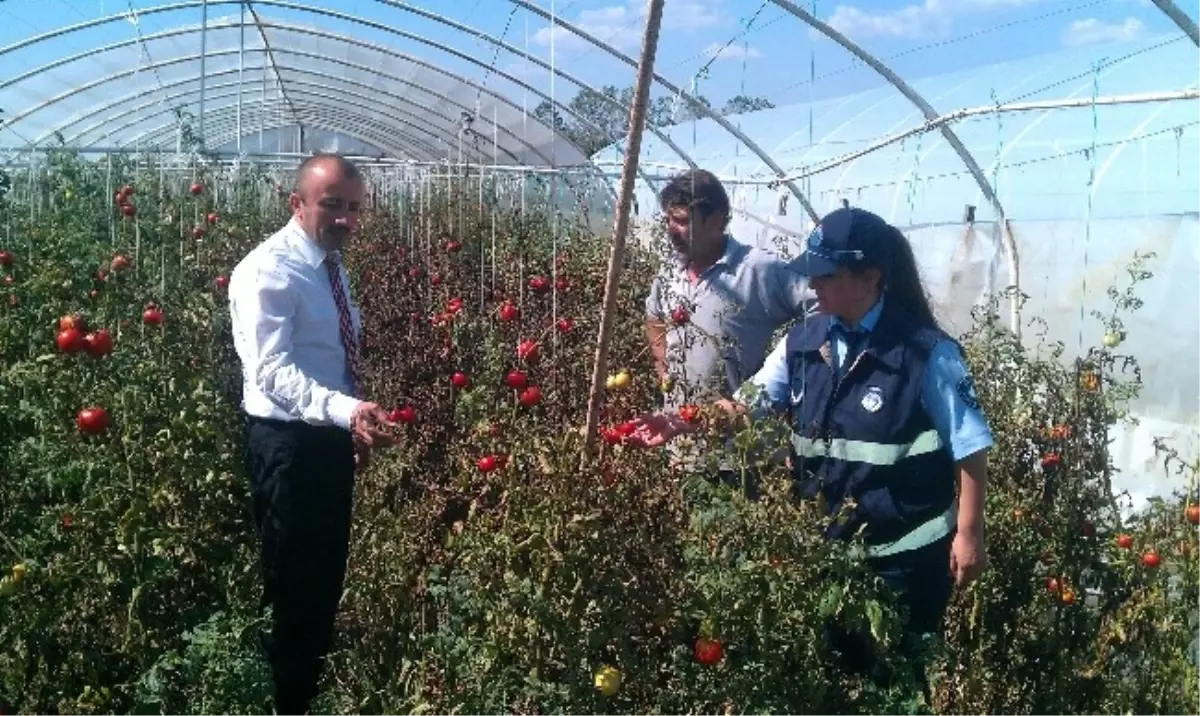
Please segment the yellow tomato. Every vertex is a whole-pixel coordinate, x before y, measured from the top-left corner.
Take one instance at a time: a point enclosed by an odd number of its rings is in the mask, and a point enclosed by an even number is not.
[[[621,673],[615,668],[611,666],[605,665],[596,672],[594,679],[595,688],[603,695],[607,697],[612,696],[618,692],[620,688],[622,679]]]
[[[628,371],[622,370],[614,378],[614,388],[622,389],[628,386],[631,380],[631,377]]]
[[[11,570],[14,581],[21,581],[27,572],[27,566],[23,563],[19,563],[14,565]]]

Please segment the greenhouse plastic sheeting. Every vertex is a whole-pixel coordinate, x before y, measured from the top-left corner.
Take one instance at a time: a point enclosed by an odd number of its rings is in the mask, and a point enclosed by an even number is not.
[[[319,132],[337,133],[345,146],[363,149],[365,154],[430,160],[448,157],[487,162],[500,164],[573,166],[588,163],[576,147],[532,116],[533,106],[498,97],[468,81],[466,62],[422,59],[431,48],[414,40],[403,40],[378,29],[368,31],[346,20],[284,10],[261,2],[255,15],[210,17],[206,24],[204,55],[204,133],[208,147],[236,148],[237,130],[241,128],[244,150],[258,150],[261,132],[264,150],[303,151],[295,125]],[[194,7],[184,12],[160,12],[141,19],[166,28],[116,35],[110,23],[73,31],[69,47],[51,43],[58,51],[50,56],[42,42],[5,54],[11,70],[0,82],[0,100],[9,130],[38,144],[50,142],[57,131],[68,145],[174,149],[178,136],[177,107],[197,116],[201,91],[199,31]],[[463,113],[475,115],[468,132],[463,132]],[[213,3],[214,8],[225,8],[232,3]]]
[[[1017,243],[1021,290],[1030,296],[1023,310],[1023,341],[1033,349],[1040,339],[1028,320],[1040,316],[1049,327],[1046,340],[1064,342],[1067,359],[1099,343],[1105,330],[1090,311],[1111,312],[1108,286],[1129,284],[1125,268],[1136,253],[1156,253],[1146,267],[1154,275],[1137,289],[1145,305],[1126,320],[1129,336],[1120,349],[1134,355],[1143,371],[1144,391],[1132,407],[1137,426],[1114,430],[1115,484],[1139,501],[1177,486],[1154,453],[1153,438],[1162,436],[1187,459],[1200,460],[1200,301],[1197,279],[1200,274],[1200,138],[1200,102],[1192,100],[1005,113],[958,122],[952,125],[996,189]],[[1007,253],[1000,239],[993,210],[960,159],[937,131],[919,134],[798,181],[820,215],[847,203],[874,211],[903,229],[913,242],[923,276],[949,329],[958,334],[970,328],[972,307],[1010,283]],[[1088,48],[911,82],[941,112],[1007,102],[1175,91],[1200,86],[1197,48],[1186,40],[1158,39],[1105,48],[1103,58]],[[813,145],[808,143],[810,106],[781,107],[738,117],[738,124],[787,170],[795,173],[824,163],[923,122],[918,110],[892,88],[882,88],[816,103],[811,109]],[[812,221],[786,189],[743,180],[771,176],[757,159],[711,122],[702,121],[670,128],[672,138],[725,181],[735,211],[729,231],[741,241],[795,255],[812,228]],[[648,170],[666,176],[678,161],[661,143],[647,137],[642,156]],[[650,189],[638,183],[641,229],[646,234],[657,202]],[[597,157],[614,163],[618,155],[611,147]],[[964,221],[968,205],[976,208],[973,228]]]

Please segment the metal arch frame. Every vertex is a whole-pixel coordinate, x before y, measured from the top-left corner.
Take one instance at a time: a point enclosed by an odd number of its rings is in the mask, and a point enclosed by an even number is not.
[[[688,101],[694,110],[715,122],[740,141],[766,164],[780,179],[780,183],[787,187],[798,200],[814,222],[819,222],[820,218],[804,194],[794,183],[786,178],[786,172],[766,153],[757,144],[719,114],[700,102],[694,97],[656,73],[652,73],[653,79],[665,88]],[[528,0],[508,0],[569,31],[634,68],[638,66],[638,61],[574,25],[555,16]],[[433,13],[408,6],[393,0],[375,0],[394,7],[398,7],[447,24],[465,32],[476,32],[470,28]],[[527,56],[528,54],[515,49],[503,42],[491,40],[505,49]],[[489,36],[480,36],[490,40]]]
[[[364,106],[360,104],[331,105],[325,102],[315,102],[304,107],[292,107],[285,99],[277,98],[267,102],[256,102],[248,106],[264,108],[257,113],[260,118],[268,105],[274,110],[279,109],[281,101],[289,113],[298,113],[303,109],[313,109],[317,116],[323,116],[323,110],[335,110],[328,113],[330,119],[337,117],[362,122],[364,127],[378,130],[378,137],[387,137],[389,132],[393,135],[393,140],[380,147],[395,152],[399,156],[417,158],[416,153],[403,149],[404,144],[397,144],[394,140],[399,139],[422,151],[424,158],[434,159],[441,155],[441,145],[450,146],[444,139],[436,137],[431,140],[421,138],[381,122],[364,111]],[[127,139],[118,139],[115,146],[122,147],[136,146],[144,143],[156,143],[162,141],[164,134],[169,135],[175,130],[177,123],[173,121],[141,132]],[[218,121],[229,113],[231,107],[236,115],[236,103],[229,103],[206,110]],[[212,96],[208,99],[227,99],[236,96],[236,92],[227,92],[220,95]],[[144,121],[150,117],[144,117],[125,125],[121,130]],[[298,89],[297,94],[319,97],[316,93]],[[156,116],[170,112],[169,108],[151,115]],[[343,107],[350,108],[347,112],[335,111]],[[301,124],[293,120],[292,124]]]
[[[42,73],[64,64],[86,58],[92,55],[108,52],[139,43],[146,39],[157,40],[200,31],[190,27],[172,29],[134,39],[99,47],[65,58],[60,59],[0,83],[0,89]],[[70,92],[52,98],[41,104],[24,111],[7,120],[11,122],[18,121],[76,93]],[[278,67],[271,57],[274,52],[290,52],[297,55],[297,51],[283,50],[266,45],[261,48],[251,48],[251,52],[265,53],[271,63],[279,81]],[[199,59],[202,55],[189,55],[187,56],[171,58],[167,61],[153,63],[148,67],[155,68],[171,64]],[[100,78],[101,82],[93,82],[80,87],[80,91],[92,88],[112,78],[123,76],[129,72],[123,72]],[[209,56],[218,56],[245,52],[244,48],[205,53]],[[231,23],[218,25],[218,29],[232,29],[238,27],[245,27],[245,23]],[[102,107],[100,111],[119,105],[125,98]],[[307,53],[307,56],[329,59],[312,53]],[[35,143],[42,141],[46,136],[44,132]],[[294,103],[288,102],[290,110],[295,110]],[[437,96],[437,93],[422,86],[422,88]],[[421,86],[417,83],[408,82],[411,86]],[[376,72],[392,79],[394,76]],[[281,90],[286,101],[286,93],[281,86]],[[453,121],[449,121],[448,126],[453,127]],[[203,81],[200,91],[205,90]],[[357,68],[365,69],[361,66],[353,65]],[[65,125],[59,125],[58,131]],[[195,81],[193,78],[184,81]]]
[[[435,146],[423,145],[403,149],[395,144],[397,137],[388,137],[388,133],[394,131],[389,127],[372,121],[353,111],[345,111],[332,107],[296,106],[295,115],[281,113],[267,117],[266,112],[286,108],[286,100],[277,99],[269,105],[251,105],[249,116],[259,118],[262,130],[275,129],[304,125],[337,132],[384,150],[419,161],[437,161],[439,154]],[[236,140],[236,117],[230,118],[230,114],[236,114],[236,106],[227,105],[216,109],[210,114],[211,126],[220,128],[226,134],[221,136],[223,142]],[[160,148],[169,141],[169,134],[161,133],[152,138],[139,136],[140,142]],[[342,129],[341,122],[357,122],[361,124],[351,131]],[[129,148],[137,143],[132,140],[116,146],[122,149]],[[232,132],[226,131],[226,127],[234,127]]]
[[[363,126],[377,131],[379,138],[388,137],[390,132],[394,136],[381,147],[394,151],[400,157],[409,156],[414,159],[421,159],[412,152],[401,149],[394,139],[411,142],[413,146],[424,150],[424,159],[435,161],[443,155],[442,147],[449,149],[453,146],[443,138],[435,137],[431,140],[420,139],[400,131],[359,110],[363,109],[363,105],[337,105],[326,102],[314,102],[309,105],[295,107],[296,113],[311,109],[310,116],[325,116],[363,122]],[[143,143],[155,144],[162,141],[172,133],[175,123],[167,123],[144,131],[126,140],[118,141],[117,146],[126,147]],[[281,102],[286,105],[286,101],[278,98],[269,102],[252,103],[249,107],[256,108],[254,115],[261,121],[265,112],[279,110]],[[216,123],[224,122],[232,112],[236,123],[236,103],[228,103],[213,108],[211,112]],[[297,90],[296,94],[314,97],[324,97],[308,90]],[[486,155],[476,150],[476,156],[482,160]],[[232,97],[235,93],[224,93],[220,98]],[[347,106],[353,111],[344,112],[338,111]],[[289,126],[287,123],[274,126]],[[293,121],[292,124],[303,124]]]
[[[1170,19],[1200,48],[1200,31],[1198,28],[1197,23],[1193,20],[1171,0],[1150,0]]]
[[[928,121],[936,120],[940,115],[925,99],[881,61],[838,31],[788,0],[769,0],[773,3],[825,35],[864,62],[882,76],[919,109]],[[999,220],[1003,223],[1006,215],[997,195],[972,155],[948,124],[941,124],[939,128],[945,139],[967,167],[985,196],[993,206]]]
[[[401,148],[394,144],[395,138],[386,137],[391,128],[375,124],[352,112],[330,112],[326,114],[320,109],[305,107],[296,107],[295,114],[280,115],[272,121],[262,123],[262,129],[277,129],[302,125],[340,133],[379,149],[417,160],[436,161],[437,154],[426,148]],[[162,151],[168,137],[160,137],[155,141],[146,143],[157,151]],[[223,120],[228,113],[221,108],[209,117]],[[347,129],[340,123],[348,121],[362,123],[354,129]],[[266,106],[254,105],[255,109],[251,113],[251,117],[264,110]],[[275,104],[285,108],[286,100],[276,99]],[[116,147],[121,150],[134,148],[127,143]]]
[[[148,101],[91,124],[65,140],[69,144],[79,140],[83,137],[99,130],[108,124],[155,105],[182,99],[192,96],[198,92],[198,88],[187,90],[167,95],[161,98]],[[395,121],[424,133],[435,140],[451,147],[453,141],[456,137],[455,133],[432,124],[438,131],[395,117]],[[349,96],[368,101],[374,99],[361,93],[347,91],[325,84],[303,80],[293,80],[292,83],[298,87],[312,87],[337,91],[342,91]],[[140,115],[133,121],[109,129],[108,133],[118,133],[147,120],[172,111],[171,107],[153,113]],[[235,87],[240,88],[240,83],[236,81],[231,83],[223,83],[215,85],[208,85],[208,90]],[[388,109],[403,113],[415,119],[420,118],[399,106],[387,104]],[[173,125],[173,123],[140,133],[139,138]],[[397,126],[396,131],[406,139],[417,137]],[[209,99],[221,99],[238,96],[238,92],[230,92]],[[260,67],[244,68],[253,72],[260,71],[266,73],[270,68],[264,65]],[[386,91],[372,88],[376,92],[391,98],[398,98],[398,96]],[[242,71],[239,69],[214,73],[213,77]],[[301,89],[298,93],[313,96],[325,97],[309,91]],[[499,147],[515,161],[520,160],[506,148]],[[296,109],[295,104],[284,98],[290,112]],[[194,79],[189,78],[175,83],[169,86],[194,82]],[[475,151],[479,157],[487,156],[482,151]],[[353,103],[356,107],[367,107],[368,105]],[[257,104],[266,104],[261,99]],[[256,48],[259,53],[266,51]],[[222,109],[229,105],[221,105]],[[497,161],[494,156],[491,161]],[[281,50],[272,50],[273,53]],[[399,98],[402,103],[403,98]]]
[[[590,128],[599,129],[596,125],[580,115],[566,105],[525,82],[502,70],[485,63],[473,56],[431,39],[370,20],[345,13],[279,0],[254,0],[263,4],[336,18],[399,36],[435,48],[488,70],[551,104]],[[592,85],[525,52],[506,43],[490,34],[467,27],[435,14],[431,19],[479,37],[522,57],[557,76],[595,93],[604,101],[626,111],[630,111],[631,107],[605,95]],[[351,44],[360,44],[438,71],[477,87],[474,83],[467,82],[445,70],[389,48],[382,48],[373,44],[355,41]],[[648,130],[661,140],[693,169],[699,165],[667,135],[648,125]],[[574,146],[573,142],[561,135],[555,128],[535,120],[539,124]],[[231,3],[239,0],[213,0],[214,4]],[[642,174],[652,189],[654,185]],[[587,161],[594,166],[590,156]],[[494,96],[493,92],[482,90]],[[269,27],[275,24],[265,23]]]
[[[353,23],[369,26],[437,48],[480,67],[488,67],[490,71],[550,103],[585,126],[596,128],[595,124],[578,114],[568,106],[558,101],[525,82],[499,69],[492,68],[474,56],[460,52],[441,43],[354,16],[319,8],[270,0],[257,0],[261,3],[343,19]],[[515,108],[516,104],[502,95],[441,67],[404,53],[371,43],[365,43],[330,33],[321,33],[313,28],[281,26],[285,29],[294,29],[304,33],[323,35],[368,48],[396,57],[446,76],[460,83],[474,88]],[[123,14],[84,22],[27,39],[0,49],[0,55],[45,40],[76,31],[125,19]],[[23,111],[20,119],[65,98],[114,78],[126,75],[127,71],[113,74],[92,82],[85,86],[49,99],[38,105]],[[203,3],[194,1],[139,9],[140,15],[179,11],[198,7]],[[693,159],[668,137],[651,127],[652,132],[671,148],[692,168],[697,166]],[[535,118],[535,123],[563,141],[573,144],[554,127],[546,125]],[[556,69],[551,71],[581,86],[596,91],[592,86]],[[126,46],[132,42],[122,42],[111,47],[99,48],[80,54],[85,57],[115,47]],[[48,70],[63,63],[59,61],[25,74],[22,78]],[[241,0],[214,0],[210,4],[241,4]],[[654,185],[646,174],[639,170],[640,174],[653,191]],[[620,108],[628,109],[621,103],[604,96],[606,100]],[[529,58],[533,62],[549,68],[537,58]],[[197,28],[188,28],[180,32],[196,32]],[[280,27],[276,22],[266,25]],[[609,185],[610,194],[616,191]]]
[[[189,90],[168,94],[158,99],[147,101],[98,120],[68,136],[64,134],[64,142],[71,145],[86,136],[102,130],[109,124],[164,103],[169,103],[189,97],[199,91],[197,87]],[[49,130],[36,140],[35,144],[45,140],[48,134],[57,132],[61,133],[67,128],[75,125],[113,106],[114,105],[89,112],[65,125]],[[254,72],[269,72],[269,66],[242,68],[210,74],[210,78],[247,71]],[[206,85],[208,91],[224,89],[232,87],[241,89],[241,81]],[[337,89],[329,85],[297,79],[294,83],[301,86],[310,86],[328,89]],[[439,133],[424,127],[419,128],[431,137],[444,140],[454,135]],[[194,82],[195,79],[190,78],[164,85],[164,89]],[[231,94],[223,94],[215,97],[219,99],[238,95],[236,92]],[[140,115],[141,122],[162,112],[151,115]],[[388,105],[392,109],[401,109]],[[112,133],[121,129],[108,131]],[[259,104],[266,103],[260,100]]]
[[[260,32],[264,26],[299,32],[333,39],[395,56],[443,75],[455,81],[486,93],[516,109],[516,104],[499,94],[452,72],[414,57],[379,46],[332,33],[323,32],[313,28],[275,23],[261,23],[257,25]],[[155,40],[185,34],[203,32],[204,28],[189,26],[168,30],[134,39],[111,44],[88,50],[69,57],[58,59],[0,83],[0,89],[63,65],[94,55],[138,44],[144,40]],[[67,33],[123,19],[124,14],[86,22],[44,34],[0,49],[0,56],[10,51]],[[210,3],[191,2],[140,10],[139,14],[145,15],[149,12],[172,12],[210,4],[242,4],[240,0],[220,0]],[[73,91],[53,97],[18,114],[8,118],[8,122],[16,122],[78,92]],[[130,72],[117,72],[101,78],[77,89],[81,91],[125,75]],[[534,123],[546,129],[549,133],[565,142],[570,143],[569,139],[553,128],[546,125],[535,118]],[[217,26],[220,29],[230,29],[245,25],[245,23],[231,21]],[[273,48],[268,45],[256,49],[270,53],[280,52],[280,48]],[[200,54],[181,58],[172,58],[177,62],[199,58]],[[212,56],[237,52],[236,50],[226,50],[206,54]],[[319,8],[314,9],[301,6],[283,5],[295,9],[311,9],[319,13],[323,11]],[[463,57],[481,66],[483,64],[473,57]],[[325,61],[336,59],[308,53]],[[401,79],[393,75],[377,72],[383,76],[393,79]],[[172,62],[158,62],[153,67],[161,66]],[[527,142],[522,142],[536,153],[536,149]],[[431,89],[420,86],[431,94],[438,94]],[[408,85],[421,86],[408,80]],[[549,158],[539,154],[548,163]],[[532,91],[537,91],[525,86]]]
[[[38,144],[54,132],[63,132],[92,117],[138,99],[142,94],[130,94],[78,116],[45,132],[33,142]],[[161,99],[150,100],[97,121],[67,139],[68,143],[98,130],[105,124],[150,107],[162,101],[169,101],[186,96],[191,92],[180,92]],[[333,80],[383,93],[411,104],[415,102],[375,87],[324,72],[320,72],[309,69],[288,68],[300,74]],[[259,67],[229,69],[209,74],[209,79],[247,71],[275,71],[266,65]],[[467,109],[464,105],[458,104],[446,96],[412,82],[414,87],[427,92],[434,97],[460,108]],[[196,82],[198,78],[185,78],[162,85],[161,90]],[[210,89],[243,84],[240,80],[236,83],[227,83],[220,85],[209,85]],[[527,146],[519,136],[504,127],[499,128]],[[304,80],[289,80],[293,83],[315,85]],[[445,137],[454,137],[447,126],[445,130]],[[252,52],[267,52],[262,48],[253,48]],[[417,115],[406,112],[411,118],[418,119]],[[450,117],[446,115],[436,115],[450,121]],[[337,89],[331,86],[322,85],[330,89]]]
[[[936,120],[940,115],[926,100],[886,65],[841,33],[789,0],[769,0],[835,42],[872,68],[889,82],[922,112],[928,122]],[[980,190],[991,204],[996,215],[1000,243],[1004,246],[1007,252],[1011,284],[1019,291],[1020,285],[1019,258],[1016,243],[1009,229],[1006,213],[998,196],[975,159],[948,123],[942,123],[939,128],[945,140],[960,158],[978,185]],[[1011,305],[1010,327],[1015,335],[1020,336],[1020,320],[1018,302],[1014,300]],[[515,2],[524,2],[524,0],[511,0]]]

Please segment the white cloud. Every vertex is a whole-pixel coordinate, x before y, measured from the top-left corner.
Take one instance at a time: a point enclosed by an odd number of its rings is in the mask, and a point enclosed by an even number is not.
[[[646,3],[640,0],[628,0],[622,4],[615,4],[592,9],[581,10],[575,18],[564,18],[569,22],[597,38],[624,50],[634,49],[640,47],[645,21]],[[720,0],[673,0],[665,5],[662,26],[664,30],[674,30],[687,33],[717,25],[721,23]],[[530,39],[533,44],[549,47],[553,36],[555,51],[584,48],[588,43],[563,27],[551,28],[548,24],[538,30]]]
[[[875,12],[850,5],[838,5],[826,22],[850,38],[886,37],[914,39],[946,36],[951,31],[958,16],[1012,8],[1040,2],[1044,0],[924,0],[918,3],[905,6],[891,11]]]
[[[1069,47],[1134,40],[1143,36],[1146,29],[1144,24],[1136,18],[1128,17],[1122,22],[1107,23],[1096,18],[1089,18],[1072,22],[1064,31],[1062,37],[1063,45]]]
[[[730,60],[757,59],[763,57],[763,53],[756,48],[734,43],[726,46],[721,43],[712,43],[706,47],[703,51],[704,56],[721,60]]]

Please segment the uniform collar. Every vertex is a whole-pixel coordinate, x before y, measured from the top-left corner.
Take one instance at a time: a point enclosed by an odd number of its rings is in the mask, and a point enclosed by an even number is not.
[[[318,268],[325,262],[328,252],[316,243],[299,224],[294,217],[287,224],[292,245],[312,268]]]
[[[874,305],[863,317],[859,322],[858,328],[852,329],[850,328],[836,316],[831,316],[831,327],[837,327],[848,333],[854,332],[873,333],[883,309],[884,301],[882,294]]]

